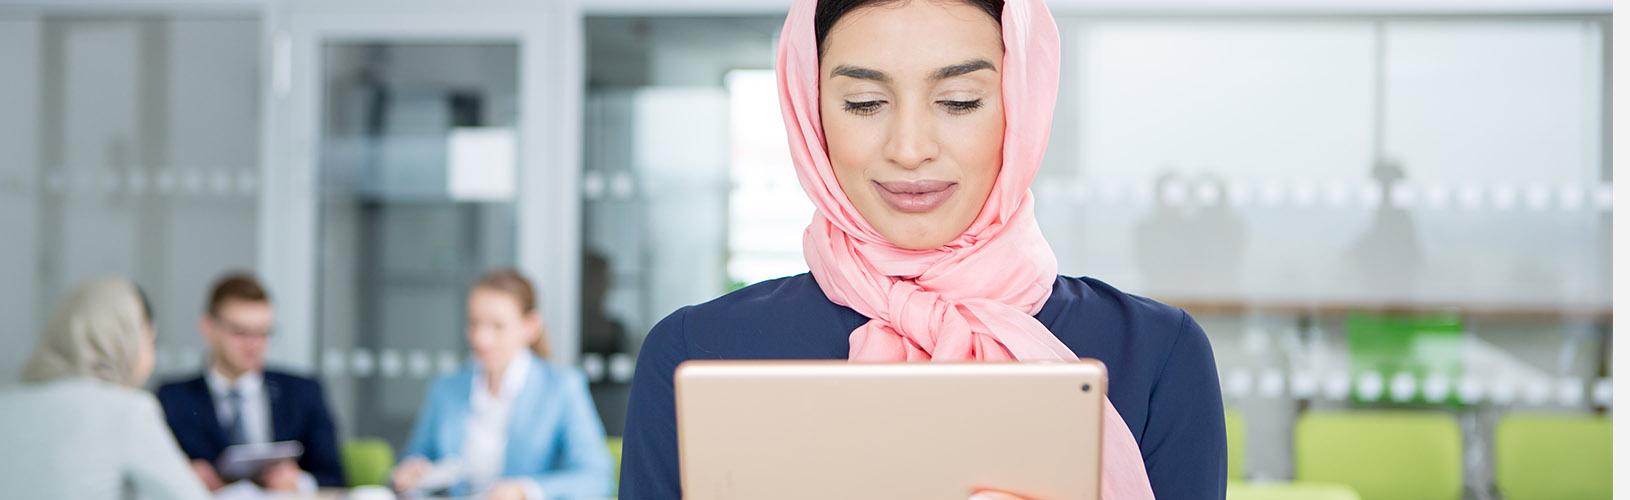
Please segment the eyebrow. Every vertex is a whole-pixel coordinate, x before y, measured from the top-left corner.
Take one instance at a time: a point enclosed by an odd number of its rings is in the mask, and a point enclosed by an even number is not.
[[[995,71],[995,66],[989,61],[982,59],[975,59],[961,63],[941,68],[935,71],[931,76],[931,80],[942,80],[959,76],[982,70],[990,70]],[[839,65],[831,71],[831,77],[845,76],[858,79],[876,81],[889,84],[893,80],[881,71],[849,65]]]
[[[989,61],[982,59],[975,59],[958,64],[942,68],[934,73],[933,79],[938,80],[942,80],[971,73],[980,70],[990,70],[995,71],[994,65]]]
[[[871,80],[886,83],[890,83],[892,79],[880,71],[848,65],[841,65],[833,69],[831,77],[844,76],[865,80]]]

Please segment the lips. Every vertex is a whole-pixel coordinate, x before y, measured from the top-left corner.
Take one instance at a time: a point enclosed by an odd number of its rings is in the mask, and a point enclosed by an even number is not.
[[[917,181],[874,181],[874,186],[883,200],[894,209],[901,212],[916,213],[932,211],[947,201],[956,190],[958,184],[954,182],[935,180],[919,180]]]

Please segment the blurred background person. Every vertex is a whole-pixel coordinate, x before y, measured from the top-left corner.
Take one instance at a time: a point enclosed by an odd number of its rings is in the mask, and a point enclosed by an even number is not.
[[[254,480],[260,486],[273,491],[314,491],[317,486],[345,487],[335,439],[335,431],[319,381],[265,368],[265,352],[274,317],[268,293],[252,275],[231,272],[217,281],[208,298],[205,314],[198,321],[198,329],[210,348],[208,368],[196,377],[163,385],[157,392],[170,426],[197,475],[212,491],[225,485],[215,466],[224,449],[232,445],[288,441],[300,442],[304,450],[297,463],[286,461],[263,470]]]
[[[583,353],[591,353],[607,356],[626,351],[626,328],[622,322],[606,311],[606,296],[611,284],[611,266],[605,255],[601,252],[586,248],[583,253],[581,273],[583,284],[583,294],[580,298],[580,317],[582,334],[581,347]]]
[[[148,299],[130,282],[121,278],[105,278],[79,286],[59,304],[20,376],[24,384],[0,394],[0,447],[9,457],[0,469],[0,482],[6,488],[7,498],[54,499],[109,499],[141,497],[157,499],[205,499],[208,493],[187,468],[186,460],[164,426],[157,403],[141,387],[153,370],[155,333]]]
[[[433,381],[410,435],[402,461],[392,475],[392,486],[401,491],[448,489],[453,494],[480,494],[489,499],[606,498],[612,493],[612,464],[602,424],[591,402],[584,375],[578,369],[547,363],[548,341],[532,284],[515,270],[501,269],[480,277],[468,291],[466,336],[476,363]],[[446,485],[433,476],[451,477]]]

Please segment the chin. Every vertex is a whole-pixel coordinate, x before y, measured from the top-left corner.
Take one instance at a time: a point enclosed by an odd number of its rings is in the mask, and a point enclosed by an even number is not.
[[[915,230],[900,234],[883,234],[891,243],[902,248],[916,250],[932,250],[940,247],[954,239],[956,235],[952,235],[941,238],[936,235],[936,231],[928,230]]]
[[[881,200],[877,200],[877,212],[881,214],[884,224],[895,230],[884,232],[877,223],[872,225],[883,237],[896,246],[907,249],[920,250],[930,250],[939,248],[959,237],[972,222],[972,216],[957,229],[950,229],[947,221],[956,217],[958,200],[952,199],[935,210],[921,213],[912,213],[896,211]]]

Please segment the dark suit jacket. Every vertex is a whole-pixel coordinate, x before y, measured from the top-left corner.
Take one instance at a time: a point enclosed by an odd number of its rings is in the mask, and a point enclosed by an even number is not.
[[[320,487],[346,487],[339,459],[335,432],[320,384],[315,380],[266,369],[264,373],[264,382],[269,404],[273,441],[298,441],[305,448],[297,466],[313,476]],[[214,463],[227,445],[228,437],[218,420],[212,396],[204,377],[200,375],[191,379],[165,384],[158,389],[157,396],[164,410],[167,421],[181,448],[190,459],[202,459]]]

